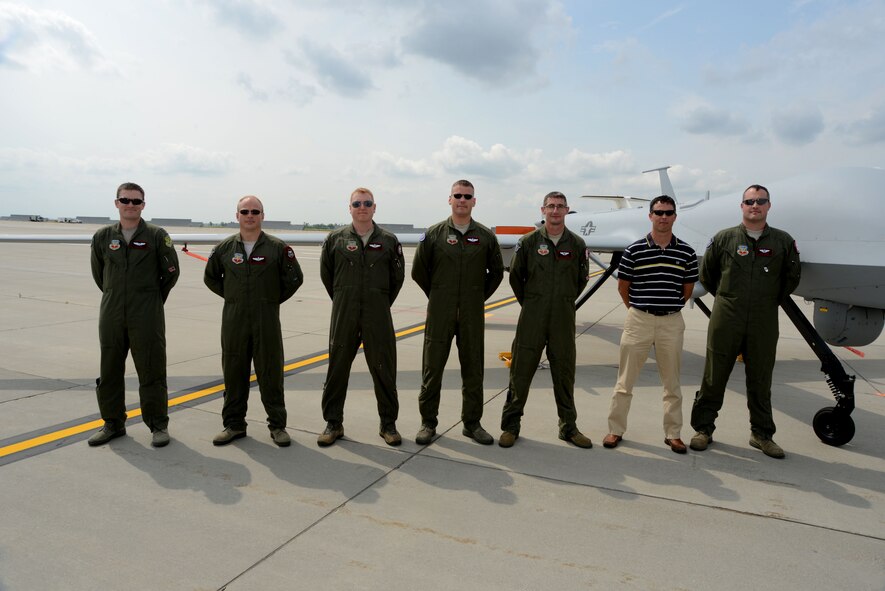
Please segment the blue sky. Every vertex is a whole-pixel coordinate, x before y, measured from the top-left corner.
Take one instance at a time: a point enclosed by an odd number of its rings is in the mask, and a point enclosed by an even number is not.
[[[346,205],[351,189],[365,185],[376,193],[379,221],[426,225],[446,217],[450,182],[467,177],[477,185],[476,218],[489,225],[537,220],[541,196],[561,189],[579,210],[581,194],[657,195],[657,177],[640,171],[669,164],[676,193],[684,199],[735,194],[751,183],[767,183],[823,167],[847,165],[885,166],[885,3],[858,1],[643,2],[522,0],[470,1],[171,0],[100,2],[30,0],[0,3],[0,214],[37,213],[49,216],[112,215],[114,190],[121,181],[139,182],[147,191],[146,217],[186,217],[207,221],[229,221],[238,197],[254,193],[264,200],[268,218],[315,222],[348,221]]]

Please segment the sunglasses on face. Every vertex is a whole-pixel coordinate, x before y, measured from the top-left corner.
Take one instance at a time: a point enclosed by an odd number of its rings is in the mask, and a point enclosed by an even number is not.
[[[452,194],[451,197],[457,200],[463,199],[465,200],[469,200],[473,199],[474,195],[470,194]]]
[[[242,209],[238,211],[242,216],[251,215],[256,216],[262,214],[261,210],[257,209]]]
[[[665,216],[670,217],[675,215],[676,214],[675,210],[671,209],[669,210],[654,210],[651,212],[652,214],[660,217],[661,216]]]
[[[752,206],[757,204],[761,206],[767,205],[771,200],[767,198],[758,198],[756,199],[747,199],[743,200],[743,204],[748,206]]]
[[[117,198],[118,202],[124,205],[128,205],[131,204],[137,206],[141,205],[146,202],[142,199],[136,198],[132,199],[123,197]]]
[[[351,207],[357,209],[361,207],[370,208],[375,204],[372,200],[364,200],[360,201],[358,200],[351,203]]]

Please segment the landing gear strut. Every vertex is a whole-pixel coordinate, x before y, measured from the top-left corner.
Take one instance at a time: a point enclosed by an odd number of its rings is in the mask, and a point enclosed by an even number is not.
[[[812,422],[813,430],[823,443],[833,446],[840,446],[850,441],[855,433],[855,425],[850,415],[855,408],[854,397],[854,388],[855,376],[846,373],[840,361],[792,299],[788,297],[781,307],[799,331],[821,362],[821,370],[826,376],[826,381],[836,401],[836,405],[820,409],[815,415]],[[695,304],[709,317],[711,312],[699,299],[695,299]]]

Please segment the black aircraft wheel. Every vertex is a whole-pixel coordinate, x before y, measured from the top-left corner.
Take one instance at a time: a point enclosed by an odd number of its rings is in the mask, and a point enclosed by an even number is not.
[[[828,407],[820,410],[816,413],[813,419],[813,428],[815,433],[823,443],[833,446],[840,446],[850,441],[853,437],[855,433],[855,425],[851,417],[843,413],[837,412],[835,407]]]

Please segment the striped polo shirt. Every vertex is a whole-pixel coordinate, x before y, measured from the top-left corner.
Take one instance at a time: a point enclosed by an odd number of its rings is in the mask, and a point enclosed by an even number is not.
[[[673,236],[669,245],[664,249],[658,247],[649,233],[645,238],[638,240],[627,247],[624,252],[618,270],[618,278],[630,282],[629,293],[629,304],[638,309],[650,312],[678,312],[685,304],[682,298],[684,284],[697,282],[698,278],[698,264],[696,252],[685,242]]]

